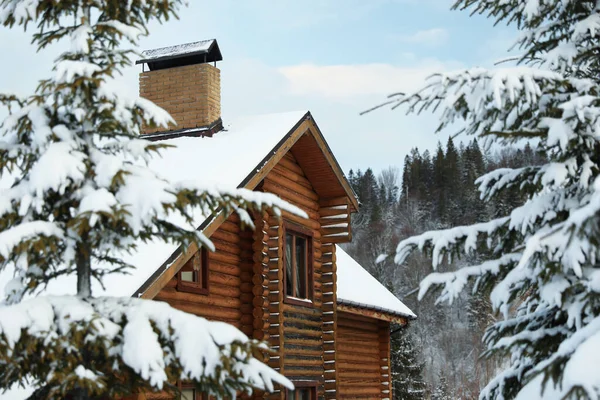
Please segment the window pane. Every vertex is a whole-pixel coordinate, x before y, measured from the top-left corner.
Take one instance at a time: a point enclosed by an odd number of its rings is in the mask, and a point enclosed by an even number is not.
[[[195,275],[194,273],[192,261],[194,259],[192,258],[182,267],[181,272],[181,280],[187,282],[194,282]]]
[[[182,272],[181,273],[181,280],[187,282],[194,282],[194,272],[192,271],[184,271]]]
[[[310,391],[312,389],[297,389],[297,395],[296,399],[301,400],[311,400]]]
[[[296,289],[297,297],[304,298],[308,298],[307,293],[307,267],[306,252],[307,242],[305,238],[300,237],[296,237]]]
[[[198,283],[203,284],[202,277],[202,267],[203,269],[202,258],[203,260],[202,253],[206,250],[202,249],[201,249],[194,255],[192,259],[193,261],[194,277],[193,275],[194,282]]]
[[[195,400],[195,390],[193,389],[182,389],[182,394],[181,399],[184,400]]]
[[[293,244],[293,236],[290,234],[286,234],[285,241],[285,260],[286,266],[285,264],[286,282],[285,293],[288,295],[293,296],[293,273],[292,268],[293,248],[292,250]]]

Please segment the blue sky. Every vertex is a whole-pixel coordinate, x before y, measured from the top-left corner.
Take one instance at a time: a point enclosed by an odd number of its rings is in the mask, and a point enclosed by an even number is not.
[[[481,16],[470,17],[468,12],[450,11],[450,0],[190,0],[190,6],[181,12],[180,19],[150,26],[151,35],[140,42],[142,50],[210,38],[218,39],[225,60],[218,65],[222,72],[222,97],[224,122],[237,116],[305,109],[311,111],[344,170],[371,167],[377,170],[393,165],[401,166],[405,155],[413,147],[433,149],[438,140],[446,141],[447,135],[434,135],[436,120],[433,115],[407,116],[401,111],[382,110],[360,117],[359,112],[384,100],[387,94],[398,91],[415,90],[430,73],[474,66],[491,66],[494,61],[507,55],[506,50],[514,37],[514,30],[503,26],[494,28],[492,22]],[[37,54],[29,45],[29,37],[21,32],[0,27],[0,53],[13,61],[0,63],[0,90],[26,94],[34,89],[36,80],[49,74],[52,60],[58,50]],[[137,93],[138,66],[128,69],[120,80],[124,88],[132,94]]]

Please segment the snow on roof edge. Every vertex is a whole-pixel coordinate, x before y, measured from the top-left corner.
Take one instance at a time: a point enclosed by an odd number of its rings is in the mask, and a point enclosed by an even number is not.
[[[377,311],[387,313],[391,315],[403,317],[412,320],[416,319],[418,317],[415,315],[408,315],[387,308],[375,306],[349,300],[341,299],[337,299],[337,303],[339,304],[352,306],[362,308],[369,310]]]
[[[379,310],[413,319],[417,316],[392,293],[355,260],[338,245],[336,245],[337,283],[337,298],[339,303],[353,304],[363,308]]]

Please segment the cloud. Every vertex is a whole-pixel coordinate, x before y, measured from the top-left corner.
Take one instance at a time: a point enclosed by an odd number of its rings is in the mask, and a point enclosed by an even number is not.
[[[279,72],[287,79],[289,91],[293,94],[300,95],[314,94],[330,98],[342,99],[351,97],[369,95],[378,95],[382,96],[399,91],[412,91],[418,89],[431,74],[455,69],[461,65],[457,62],[444,62],[433,59],[412,61],[406,65],[396,65],[383,63],[373,64],[358,64],[322,66],[309,63],[279,68]]]
[[[409,35],[403,35],[399,37],[400,41],[406,43],[415,44],[419,44],[433,46],[437,46],[442,44],[446,42],[449,38],[449,34],[447,30],[442,28],[433,28],[426,30],[421,30]]]

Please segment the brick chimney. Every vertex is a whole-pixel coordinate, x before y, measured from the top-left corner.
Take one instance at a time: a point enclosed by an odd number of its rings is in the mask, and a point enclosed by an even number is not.
[[[140,96],[152,101],[169,112],[178,125],[169,126],[169,130],[144,128],[144,134],[164,138],[183,135],[190,136],[209,136],[222,129],[221,112],[221,100],[220,71],[216,66],[216,62],[223,59],[216,40],[215,39],[144,51],[140,60],[135,64],[142,64],[143,69],[139,79]]]

